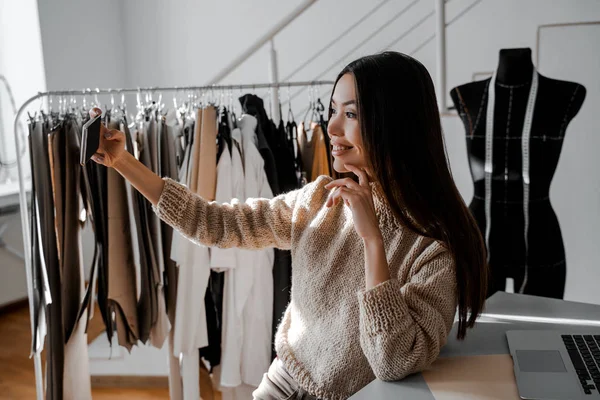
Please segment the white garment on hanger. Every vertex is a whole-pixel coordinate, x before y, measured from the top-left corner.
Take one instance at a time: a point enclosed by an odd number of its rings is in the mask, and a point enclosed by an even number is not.
[[[271,337],[273,294],[273,282],[272,271],[274,259],[273,249],[251,250],[238,249],[238,264],[230,273],[224,289],[224,318],[223,345],[221,385],[227,387],[236,387],[243,383],[255,386],[259,385],[263,375],[268,369],[271,362]],[[255,132],[257,124],[256,117],[245,115],[238,121],[241,129],[241,142],[243,155],[244,191],[242,199],[255,198],[273,198],[264,168],[264,161],[256,146],[257,141]],[[232,160],[232,165],[241,165],[241,157],[236,161]],[[232,139],[239,135],[234,129]]]
[[[237,248],[222,248],[212,247],[210,252],[211,262],[211,268],[218,272],[224,272],[223,307],[221,335],[222,335],[221,346],[221,363],[217,366],[213,366],[212,375],[213,389],[221,391],[220,378],[225,355],[232,353],[225,350],[225,342],[227,334],[239,334],[236,329],[228,330],[229,325],[226,320],[227,317],[226,310],[228,302],[227,297],[227,286],[231,284],[233,277],[230,272],[237,264]],[[215,201],[221,204],[226,203],[230,203],[236,196],[233,189],[234,176],[231,153],[236,154],[238,150],[232,146],[230,154],[229,148],[224,149],[219,158],[217,166],[217,175]],[[243,174],[241,180],[243,185]],[[243,186],[241,194],[243,195]],[[239,359],[236,365],[239,365]]]
[[[227,390],[238,386],[242,383],[240,371],[242,359],[242,321],[236,307],[236,297],[235,286],[236,278],[240,271],[230,269],[225,272],[223,295],[223,324],[222,335],[221,374],[219,388],[225,397]],[[240,147],[232,146],[231,161],[231,196],[229,200],[236,199],[244,199],[244,169],[240,152],[241,148],[241,132],[238,128],[231,133],[233,143],[237,143]],[[231,268],[236,268],[243,259],[239,249],[234,249],[234,262]]]
[[[177,263],[179,271],[173,342],[173,356],[178,357],[182,354],[182,364],[181,373],[183,384],[183,390],[184,400],[196,400],[200,399],[199,383],[199,349],[208,345],[208,336],[204,298],[210,274],[210,261],[208,248],[194,243],[182,237],[178,232],[174,230],[171,254],[171,258]],[[186,185],[191,171],[183,171],[181,183]]]
[[[232,159],[228,148],[224,148],[219,158],[217,166],[217,176],[215,196],[215,201],[221,204],[230,202],[235,197],[233,193],[233,180]],[[233,248],[222,249],[222,248],[212,247],[210,255],[210,264],[212,269],[218,272],[223,272],[230,268],[235,267],[236,261],[236,253],[237,249]],[[232,149],[232,152],[237,149]]]
[[[207,327],[204,298],[210,273],[208,248],[190,242],[181,244],[181,261],[177,263],[179,267],[177,299],[174,332],[173,356],[183,355],[182,373],[184,396],[184,400],[197,400],[199,396],[198,382],[199,374],[198,354],[199,349],[208,345]]]

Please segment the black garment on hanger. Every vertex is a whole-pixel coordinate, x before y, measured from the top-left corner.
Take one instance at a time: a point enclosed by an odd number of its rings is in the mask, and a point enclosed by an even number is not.
[[[272,328],[272,359],[276,358],[276,353],[274,345],[277,327],[282,318],[289,303],[291,293],[292,263],[291,252],[287,250],[274,249],[273,286],[274,290],[273,305]],[[276,129],[273,122],[269,121],[272,127],[275,131],[273,147],[275,150],[278,178],[282,192],[286,192],[294,190],[298,188],[298,181],[296,172],[293,148],[291,150],[288,143],[286,130],[282,120]]]
[[[275,348],[275,338],[278,326],[283,317],[291,298],[292,274],[292,262],[291,251],[288,250],[274,249],[273,283],[274,294],[273,301],[272,330],[272,360],[277,356]]]
[[[30,124],[32,173],[36,186],[35,190],[36,198],[32,200],[37,203],[37,220],[42,243],[31,241],[40,245],[45,265],[52,302],[46,306],[47,334],[47,350],[48,364],[46,374],[47,381],[46,400],[63,400],[64,352],[64,334],[62,318],[62,292],[56,239],[54,215],[54,204],[52,192],[51,172],[48,154],[48,135],[54,128],[54,123],[43,116],[41,120],[34,121]],[[31,232],[32,235],[37,235],[38,230],[36,226]],[[40,251],[39,247],[34,250]]]
[[[80,307],[79,318],[83,315],[84,311],[88,311],[87,315],[86,332],[89,325],[89,320],[92,312],[93,300],[96,295],[96,291],[98,271],[102,262],[102,247],[103,239],[99,199],[97,195],[98,186],[95,171],[98,166],[94,162],[89,162],[81,168],[80,183],[81,195],[86,214],[86,219],[91,225],[94,237],[94,251],[88,281],[88,285],[86,289],[83,301]],[[106,310],[100,309],[101,317],[105,322]],[[79,145],[81,142],[81,136],[79,133]]]
[[[288,121],[285,125],[285,138],[287,146],[289,150],[294,156],[295,158],[296,151],[295,153],[294,141],[297,137],[297,126],[295,122],[296,121]]]
[[[152,304],[155,291],[153,285],[151,262],[152,257],[151,244],[149,238],[146,234],[149,230],[147,207],[147,200],[140,192],[133,188],[134,197],[132,200],[134,208],[134,215],[138,239],[138,248],[140,256],[140,284],[141,288],[137,306],[138,314],[139,338],[142,343],[146,343],[149,338],[152,325]],[[129,153],[134,154],[133,145],[133,139],[130,131],[127,127],[127,120],[124,121],[127,150]]]
[[[34,310],[34,332],[38,332],[39,326],[38,316],[41,312],[45,312],[45,308],[44,291],[44,284],[42,276],[42,264],[40,255],[38,250],[41,245],[36,234],[39,217],[37,210],[35,206],[37,197],[36,182],[35,173],[31,173],[32,184],[30,209],[31,219],[30,223],[31,249],[25,249],[25,251],[30,251],[30,257],[32,265],[33,297],[32,301]],[[29,124],[29,133],[28,142],[31,156],[33,154],[33,137],[36,133],[36,129],[35,122],[31,121]],[[33,345],[34,349],[39,347],[38,337],[34,336]],[[34,172],[34,157],[30,156],[30,170]]]
[[[294,156],[294,165],[297,178],[297,187],[301,187],[300,183],[301,173],[303,169],[302,157],[298,148],[298,128],[296,122],[292,120],[287,122],[286,127],[286,138],[290,151]]]
[[[81,256],[79,211],[80,213],[80,193],[81,167],[79,163],[79,156],[80,152],[79,139],[81,132],[81,126],[73,114],[65,116],[62,126],[63,126],[62,138],[59,137],[60,149],[65,152],[53,163],[61,165],[62,194],[56,193],[56,196],[62,196],[62,221],[57,222],[62,225],[61,254],[59,258],[62,277],[63,298],[62,300],[65,343],[69,340],[80,318],[79,311],[81,302],[83,269],[80,262]]]
[[[270,145],[270,141],[273,135],[269,119],[264,108],[263,101],[261,98],[253,94],[247,94],[239,98],[244,113],[251,115],[257,118],[257,129],[256,133],[258,142],[257,147],[265,163],[264,167],[270,187],[275,195],[281,193],[278,180],[277,171],[277,166],[273,151]]]
[[[214,367],[220,364],[221,350],[221,342],[219,332],[218,320],[216,307],[213,300],[213,293],[211,289],[211,280],[209,275],[209,284],[205,293],[204,301],[206,321],[207,323],[207,329],[208,345],[199,349],[200,357],[208,361],[210,365],[209,372],[212,372]]]
[[[298,188],[298,181],[296,173],[295,158],[293,148],[291,150],[288,142],[286,130],[282,119],[276,129],[275,124],[271,121],[272,128],[276,130],[276,133],[272,147],[274,150],[278,174],[278,180],[280,184],[281,193],[285,193],[294,190]]]
[[[218,148],[217,156],[217,160],[219,160],[222,153],[225,148],[227,148],[231,155],[232,144],[231,133],[229,122],[229,114],[226,108],[223,107],[221,113],[219,120],[218,131],[217,140],[218,138],[218,143],[217,150]]]
[[[211,270],[210,274],[208,287],[204,297],[206,313],[208,341],[209,345],[200,349],[200,356],[210,363],[210,368],[209,372],[213,371],[214,367],[220,365],[221,357],[221,343],[222,334],[224,282],[225,278],[225,272],[217,272]]]
[[[108,202],[107,195],[108,190],[107,177],[107,167],[96,163],[89,162],[85,164],[91,168],[93,177],[92,191],[93,195],[98,201],[95,202],[97,209],[95,213],[96,227],[100,231],[97,237],[100,241],[99,263],[97,271],[97,297],[98,305],[102,315],[105,326],[107,327],[106,332],[109,342],[112,346],[112,338],[114,333],[112,320],[108,306],[108,213],[107,206]]]

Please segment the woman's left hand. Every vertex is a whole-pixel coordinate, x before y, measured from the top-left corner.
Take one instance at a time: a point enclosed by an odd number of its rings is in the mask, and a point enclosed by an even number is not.
[[[381,232],[375,210],[371,189],[366,172],[352,165],[346,164],[345,167],[350,171],[357,175],[359,179],[359,184],[349,178],[339,179],[331,182],[324,187],[327,189],[335,188],[330,195],[326,203],[326,207],[331,207],[342,201],[351,209],[353,215],[354,227],[359,236],[364,240],[381,240]]]

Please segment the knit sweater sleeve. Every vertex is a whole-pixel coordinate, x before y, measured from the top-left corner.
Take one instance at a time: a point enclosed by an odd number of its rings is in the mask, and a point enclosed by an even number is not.
[[[186,187],[168,178],[164,178],[165,186],[157,204],[153,209],[160,218],[187,238],[196,243],[211,247],[226,248],[236,247],[248,249],[258,249],[268,247],[287,249],[291,248],[291,239],[293,211],[301,190],[292,191],[272,199],[252,198],[243,203],[234,198],[230,203],[210,202],[193,193]]]
[[[438,241],[429,245],[417,256],[411,257],[410,252],[407,258],[411,264],[409,278],[404,285],[396,276],[372,288],[358,292],[360,311],[360,341],[362,349],[376,377],[385,381],[399,380],[412,373],[420,371],[428,366],[438,357],[441,347],[445,344],[454,320],[457,302],[456,293],[455,262],[449,251]]]

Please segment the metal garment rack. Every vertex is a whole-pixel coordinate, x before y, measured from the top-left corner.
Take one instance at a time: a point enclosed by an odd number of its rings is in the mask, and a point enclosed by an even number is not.
[[[25,182],[23,162],[25,157],[18,155],[21,145],[17,131],[18,124],[22,113],[30,103],[38,99],[56,96],[85,96],[107,94],[125,94],[148,93],[174,91],[201,91],[244,90],[252,90],[270,88],[305,87],[327,85],[333,85],[333,81],[305,81],[301,82],[288,82],[230,85],[191,86],[173,87],[156,87],[113,89],[93,89],[55,91],[41,92],[25,101],[16,114],[14,121],[14,128],[15,146],[17,150],[17,160],[19,183],[19,195],[22,227],[26,274],[32,336],[32,351],[30,355],[34,358],[36,389],[37,400],[44,400],[44,390],[41,357],[40,352],[33,348],[33,341],[36,334],[34,320],[38,316],[34,314],[33,302],[32,269],[30,255],[31,244],[30,239],[30,221],[27,204],[27,190]]]

